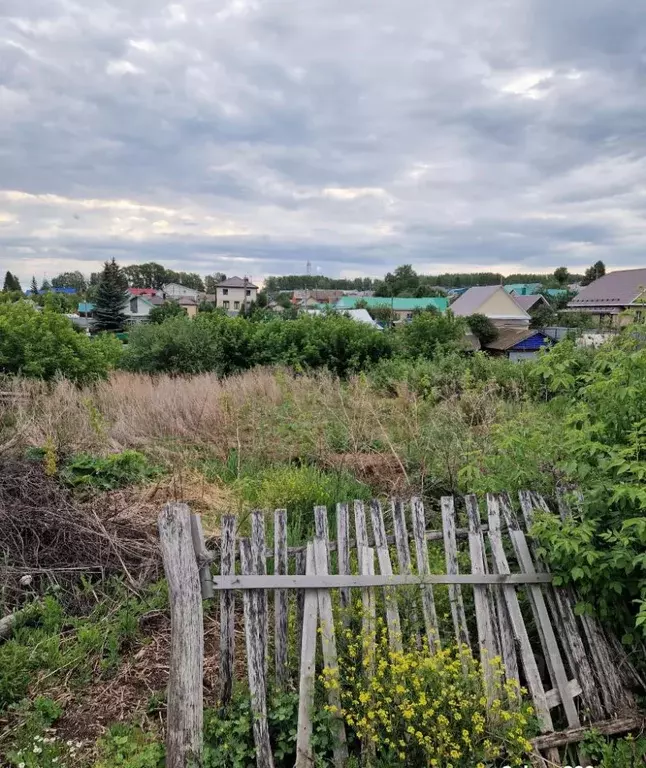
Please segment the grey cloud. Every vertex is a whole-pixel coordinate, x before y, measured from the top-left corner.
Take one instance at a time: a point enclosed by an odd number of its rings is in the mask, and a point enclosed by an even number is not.
[[[644,8],[629,0],[488,0],[484,2],[346,0],[185,0],[165,5],[151,0],[5,1],[0,26],[0,189],[66,199],[0,198],[0,265],[28,277],[35,263],[54,274],[60,261],[85,258],[92,267],[112,253],[125,262],[154,258],[190,269],[235,271],[245,263],[255,275],[302,270],[308,258],[330,275],[349,270],[379,275],[404,260],[419,264],[509,265],[509,270],[587,266],[593,253],[615,267],[641,264],[646,237],[636,231],[635,220],[645,213],[641,190],[644,153]],[[87,200],[130,201],[135,207],[87,208]]]

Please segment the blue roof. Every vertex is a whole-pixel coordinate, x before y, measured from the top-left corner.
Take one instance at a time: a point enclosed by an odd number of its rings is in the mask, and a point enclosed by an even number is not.
[[[369,308],[373,308],[382,306],[393,309],[395,311],[412,311],[416,309],[426,309],[432,306],[440,312],[444,312],[448,307],[448,298],[442,297],[403,298],[347,296],[344,296],[336,303],[335,308],[339,310],[355,308],[357,303],[364,303]]]
[[[553,341],[547,337],[541,332],[539,331],[534,334],[520,341],[507,351],[536,351],[545,346],[549,346]]]
[[[92,312],[95,308],[95,304],[87,302],[81,302],[78,306],[78,310],[76,310],[80,313],[87,313]]]
[[[517,295],[532,295],[538,291],[541,287],[541,283],[518,283],[516,284],[505,284],[504,289],[507,293],[511,293],[512,291]]]

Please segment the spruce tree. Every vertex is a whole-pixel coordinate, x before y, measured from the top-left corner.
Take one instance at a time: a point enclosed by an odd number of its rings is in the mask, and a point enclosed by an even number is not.
[[[38,293],[38,287],[37,282],[35,276],[32,276],[31,287],[31,291],[32,295],[37,295]]]
[[[3,287],[3,291],[6,292],[21,291],[20,283],[17,277],[15,276],[8,270],[6,273]]]
[[[110,331],[115,332],[123,330],[127,321],[127,317],[123,311],[129,299],[126,279],[114,258],[105,263],[97,288],[94,315],[93,331]]]

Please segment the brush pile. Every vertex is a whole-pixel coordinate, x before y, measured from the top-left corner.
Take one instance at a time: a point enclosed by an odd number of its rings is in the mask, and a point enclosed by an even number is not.
[[[27,459],[0,459],[0,588],[0,600],[5,609],[17,605],[26,591],[40,590],[50,584],[70,584],[84,576],[95,574],[104,577],[119,573],[135,587],[161,574],[161,566],[154,517],[133,507],[122,494],[104,494],[88,501],[80,501],[45,473],[42,463]]]

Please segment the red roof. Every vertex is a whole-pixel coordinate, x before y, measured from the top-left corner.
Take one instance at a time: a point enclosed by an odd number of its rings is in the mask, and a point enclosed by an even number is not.
[[[134,296],[145,295],[156,295],[157,291],[151,288],[128,288],[128,292]]]

